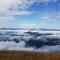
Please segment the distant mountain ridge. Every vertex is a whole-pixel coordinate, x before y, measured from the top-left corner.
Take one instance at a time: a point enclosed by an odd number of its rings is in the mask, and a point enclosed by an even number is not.
[[[41,29],[39,30],[48,31],[60,31],[60,29]]]
[[[38,28],[40,29],[32,28],[7,28],[1,27],[0,30],[32,30],[30,31],[36,30],[47,31],[60,31],[60,29],[49,29],[45,28],[47,29],[43,28]]]

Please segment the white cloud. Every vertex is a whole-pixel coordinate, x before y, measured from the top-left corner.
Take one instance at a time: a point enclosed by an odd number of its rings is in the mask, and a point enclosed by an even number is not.
[[[14,17],[14,15],[29,15],[33,13],[28,11],[22,10],[24,11],[18,11],[19,7],[21,9],[23,9],[27,7],[31,4],[33,3],[33,1],[23,0],[0,0],[0,16],[2,16],[3,16],[3,18],[1,17],[0,20],[2,19],[2,20],[6,19],[5,20],[7,19],[8,20],[12,19],[7,16]],[[8,18],[5,18],[6,15]],[[10,9],[12,10],[9,10]],[[14,18],[13,17],[13,19],[14,19]]]
[[[35,2],[35,0],[0,0],[0,10],[6,10],[10,8],[13,9],[21,8],[22,9],[26,8],[26,7]]]
[[[56,2],[58,0],[0,0],[0,10],[6,10],[10,8],[13,9],[21,8],[22,9],[27,8],[27,7],[32,5],[34,3],[39,3],[40,2],[45,3],[52,2]]]
[[[11,28],[9,27],[14,28],[12,27],[17,28],[26,28],[24,29],[29,28],[36,28],[36,29],[40,28],[40,25],[36,24],[10,24],[6,23],[8,24],[2,24],[4,25],[0,24],[0,27],[4,27]]]
[[[9,11],[13,13],[14,10],[16,13],[13,14],[18,14],[19,11],[18,11],[18,9],[23,9],[24,10],[25,8],[29,8],[33,3],[40,3],[41,1],[42,3],[54,2],[58,0],[38,0],[38,1],[37,0],[0,0],[0,11],[1,13],[7,13],[7,11]],[[20,15],[29,14],[27,11],[25,12],[23,11],[23,12],[20,12]],[[18,11],[18,12],[17,11]],[[8,12],[9,13],[9,12]]]
[[[15,18],[9,17],[0,17],[0,20],[5,20],[3,21],[10,20],[17,20]]]
[[[45,15],[44,16],[40,16],[40,19],[44,20],[48,20],[49,18],[49,16]]]
[[[0,13],[0,21],[4,21],[13,20],[17,20],[17,19],[17,18],[13,17],[17,15],[21,16],[25,16],[33,14],[33,12],[25,11],[10,11],[12,12],[8,11],[6,12]],[[19,18],[18,17],[18,20],[27,20],[23,18],[21,18],[23,19]]]
[[[40,26],[36,24],[35,24],[20,24],[19,27],[24,28],[36,28]]]
[[[16,20],[14,17],[14,15],[30,15],[34,13],[32,12],[26,11],[26,8],[28,8],[34,3],[41,3],[39,2],[43,3],[56,2],[58,0],[0,0],[0,20]],[[30,24],[25,25],[27,24],[23,25],[18,25],[21,26],[25,27],[23,26],[28,27],[36,27],[36,25],[30,25],[32,24],[28,25]],[[42,18],[47,19],[48,19],[48,16],[45,16]],[[10,25],[6,24],[6,26],[12,26]],[[17,10],[20,9],[20,11]],[[15,25],[11,25],[13,26]]]
[[[60,19],[60,10],[59,12],[55,11],[56,12],[46,12],[41,15],[42,14],[38,15],[39,19],[44,20],[55,20],[56,21]]]
[[[29,15],[33,14],[33,12],[25,11],[15,11],[14,13],[14,11],[8,14],[15,15],[22,15],[20,16],[25,15]]]
[[[58,0],[38,0],[43,3],[55,2]]]
[[[29,6],[35,2],[35,0],[0,0],[0,16],[2,16],[0,19],[1,20],[5,20],[3,19],[7,20],[11,20],[9,19],[13,20],[14,18],[13,17],[16,15],[22,15],[20,16],[25,15],[30,15],[34,13],[32,12],[31,12],[24,10],[26,8],[28,8],[28,6]],[[17,10],[19,9],[23,9],[23,10],[19,11]],[[7,18],[4,17],[8,16],[7,17]],[[10,16],[11,18],[9,18]],[[12,17],[13,19],[11,19]],[[3,18],[2,19],[2,17],[3,17]]]
[[[6,23],[8,24],[0,24],[0,27],[13,28],[14,27],[15,28],[19,28],[32,29],[38,29],[42,28],[49,29],[60,29],[60,25],[58,24],[54,24],[52,25],[48,24],[50,25],[43,23],[45,24],[10,24]]]
[[[18,28],[18,25],[14,24],[10,24],[6,23],[8,24],[0,24],[0,27],[12,28]]]

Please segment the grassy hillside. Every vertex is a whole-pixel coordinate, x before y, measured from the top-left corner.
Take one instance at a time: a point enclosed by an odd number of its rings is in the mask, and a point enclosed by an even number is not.
[[[32,52],[20,51],[0,51],[0,60],[60,60],[60,53],[48,53],[44,52],[46,53],[38,52]]]

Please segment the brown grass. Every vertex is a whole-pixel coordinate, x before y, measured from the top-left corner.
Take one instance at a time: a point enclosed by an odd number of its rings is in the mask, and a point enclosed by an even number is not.
[[[47,52],[48,53],[44,52],[45,53],[41,52],[32,52],[20,51],[0,51],[0,60],[60,60],[60,53],[56,53],[58,52],[54,53],[54,52],[49,53]]]

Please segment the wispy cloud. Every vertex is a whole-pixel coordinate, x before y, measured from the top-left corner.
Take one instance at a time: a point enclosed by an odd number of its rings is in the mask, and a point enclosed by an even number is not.
[[[14,11],[8,14],[13,15],[17,15],[24,16],[33,14],[33,12],[25,11]]]
[[[30,7],[33,3],[39,3],[40,5],[40,2],[43,3],[56,2],[58,0],[37,0],[39,1],[35,0],[3,0],[5,1],[1,0],[0,1],[0,11],[11,9],[12,10],[22,9]]]
[[[0,11],[1,13],[6,12],[7,14],[7,11],[14,12],[12,11],[18,11],[19,8],[20,10],[23,9],[23,10],[30,7],[31,5],[35,3],[39,3],[40,5],[40,1],[42,3],[54,2],[58,0],[37,0],[39,1],[35,0],[3,0],[5,1],[1,0],[0,1]],[[23,14],[28,14],[26,10],[26,12],[22,11],[24,12],[20,12],[20,14],[25,15]],[[18,12],[15,13],[17,14]]]
[[[49,4],[49,3],[57,2],[57,0],[0,0],[0,20],[8,21],[7,20],[16,20],[17,21],[17,18],[14,18],[14,16],[16,16],[16,15],[18,16],[19,15],[19,16],[28,16],[29,15],[35,14],[36,13],[30,10],[28,11],[28,8],[30,8],[34,3],[40,4],[43,3],[43,4]],[[60,18],[60,14],[59,13],[49,13],[49,14],[47,14],[46,15],[43,13],[43,16],[39,16],[39,19],[43,19],[43,20],[56,19],[56,18]],[[20,25],[18,24],[19,27],[22,26],[22,27],[36,27],[37,25],[34,24],[30,24],[30,25],[29,24],[22,24],[22,25]],[[16,26],[11,24],[11,25],[6,24],[6,26]],[[26,20],[26,19],[23,19],[23,20]],[[18,18],[20,20],[20,18]],[[35,11],[38,12],[38,11]],[[38,16],[38,13],[37,13]],[[2,26],[3,24],[1,26]],[[36,7],[35,7],[36,8]],[[40,7],[39,8],[40,8]],[[33,10],[33,9],[32,9]],[[28,18],[28,17],[27,17]],[[29,17],[30,18],[30,17]],[[22,19],[21,20],[22,20]],[[5,25],[4,25],[5,26]]]
[[[35,24],[20,24],[19,27],[24,28],[36,28],[40,26],[36,24]]]
[[[56,12],[58,11],[53,11],[55,12],[48,12],[41,14],[43,15],[40,14],[38,15],[39,19],[44,20],[59,20],[60,18],[60,11]]]
[[[3,20],[5,21],[10,20],[17,20],[15,18],[9,17],[0,17],[0,21]]]

